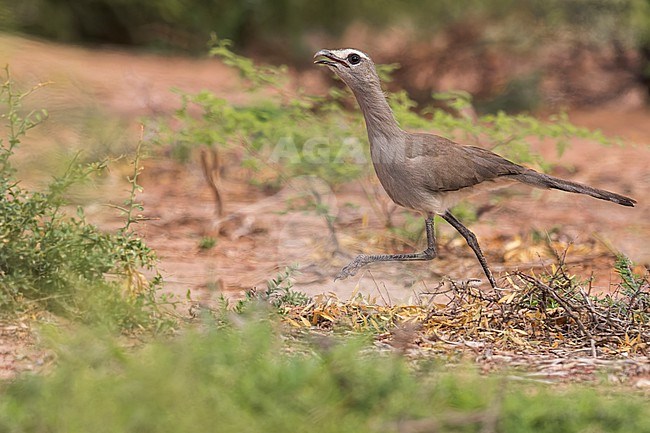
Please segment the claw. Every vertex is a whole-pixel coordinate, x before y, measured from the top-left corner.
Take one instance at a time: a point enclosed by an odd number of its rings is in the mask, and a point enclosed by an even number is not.
[[[336,276],[334,280],[335,282],[338,280],[342,280],[352,276],[356,275],[359,269],[368,263],[365,255],[359,255],[351,262],[342,269]]]
[[[357,269],[350,269],[349,265],[345,267],[336,275],[334,281],[341,280],[343,280],[349,277],[353,276],[357,273]]]

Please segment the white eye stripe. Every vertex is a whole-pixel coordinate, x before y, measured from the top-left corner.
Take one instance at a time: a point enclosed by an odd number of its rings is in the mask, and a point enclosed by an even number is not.
[[[332,53],[336,55],[336,56],[340,58],[345,59],[351,54],[356,54],[360,56],[362,59],[370,60],[369,56],[361,51],[354,49],[349,48],[347,49],[332,50]]]

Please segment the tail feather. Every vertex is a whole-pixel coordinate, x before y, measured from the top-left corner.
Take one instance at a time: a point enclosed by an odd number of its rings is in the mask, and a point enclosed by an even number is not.
[[[585,194],[595,198],[612,202],[625,206],[634,207],[636,203],[636,200],[619,194],[595,188],[582,184],[565,180],[530,170],[521,174],[514,176],[518,181],[540,188],[550,188],[575,193]]]

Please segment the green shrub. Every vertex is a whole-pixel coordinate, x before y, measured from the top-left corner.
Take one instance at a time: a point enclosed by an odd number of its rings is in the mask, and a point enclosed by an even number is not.
[[[137,206],[132,197],[127,202],[127,221],[124,229],[114,234],[103,232],[85,220],[83,210],[79,207],[75,217],[63,211],[66,204],[65,193],[70,186],[83,181],[106,166],[104,162],[82,165],[73,160],[66,172],[52,180],[45,191],[32,191],[21,187],[10,160],[25,134],[48,116],[45,111],[22,113],[21,103],[32,91],[21,93],[16,90],[7,68],[6,75],[0,88],[0,101],[7,109],[0,117],[7,135],[0,138],[0,309],[3,313],[22,311],[36,307],[88,321],[103,321],[121,327],[141,326],[153,318],[156,281],[148,282],[141,274],[141,268],[153,268],[155,261],[154,253],[129,229],[132,219],[131,211]]]

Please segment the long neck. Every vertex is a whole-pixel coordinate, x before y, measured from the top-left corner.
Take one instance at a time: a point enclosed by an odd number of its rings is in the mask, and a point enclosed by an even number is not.
[[[369,137],[371,144],[377,139],[383,138],[388,139],[402,135],[404,133],[399,126],[380,86],[379,79],[366,86],[362,90],[351,86],[365,119]]]

